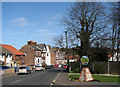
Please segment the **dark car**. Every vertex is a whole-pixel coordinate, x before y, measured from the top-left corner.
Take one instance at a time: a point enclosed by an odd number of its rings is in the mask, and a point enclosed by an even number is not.
[[[45,68],[46,69],[50,69],[50,65],[46,65]]]

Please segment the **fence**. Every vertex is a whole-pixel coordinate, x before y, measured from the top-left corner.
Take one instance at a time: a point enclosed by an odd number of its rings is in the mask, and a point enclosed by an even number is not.
[[[110,74],[115,73],[119,73],[120,75],[120,69],[119,68],[120,62],[115,62],[109,61],[111,62],[89,62],[88,66],[92,74],[93,73],[102,74],[109,73]],[[78,62],[72,62],[74,63],[70,63],[71,67],[71,71],[75,71],[76,68],[80,70],[79,71],[81,70],[80,66],[82,65]]]
[[[10,74],[15,73],[15,68],[10,68],[8,69],[0,70],[1,73],[4,74]]]

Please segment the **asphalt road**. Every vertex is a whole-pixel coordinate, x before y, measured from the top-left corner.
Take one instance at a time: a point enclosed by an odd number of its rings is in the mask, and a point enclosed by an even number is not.
[[[50,86],[52,81],[55,79],[61,70],[62,69],[55,69],[49,70],[51,69],[45,69],[47,70],[39,71],[35,71],[30,74],[27,74],[15,75],[8,77],[3,77],[2,80],[2,85],[49,85]]]

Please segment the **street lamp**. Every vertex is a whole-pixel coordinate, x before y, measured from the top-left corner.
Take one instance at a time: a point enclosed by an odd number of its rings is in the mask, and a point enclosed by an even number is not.
[[[67,31],[65,31],[66,39],[66,54],[67,64],[67,66],[68,64],[67,69],[69,73],[69,65],[68,52],[68,48],[67,35]]]

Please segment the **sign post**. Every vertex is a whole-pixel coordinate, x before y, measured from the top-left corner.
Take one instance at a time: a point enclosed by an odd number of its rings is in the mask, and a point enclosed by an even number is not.
[[[89,58],[86,56],[82,56],[81,58],[82,66],[83,66],[79,79],[81,81],[92,81],[93,79],[93,78],[88,67]]]

